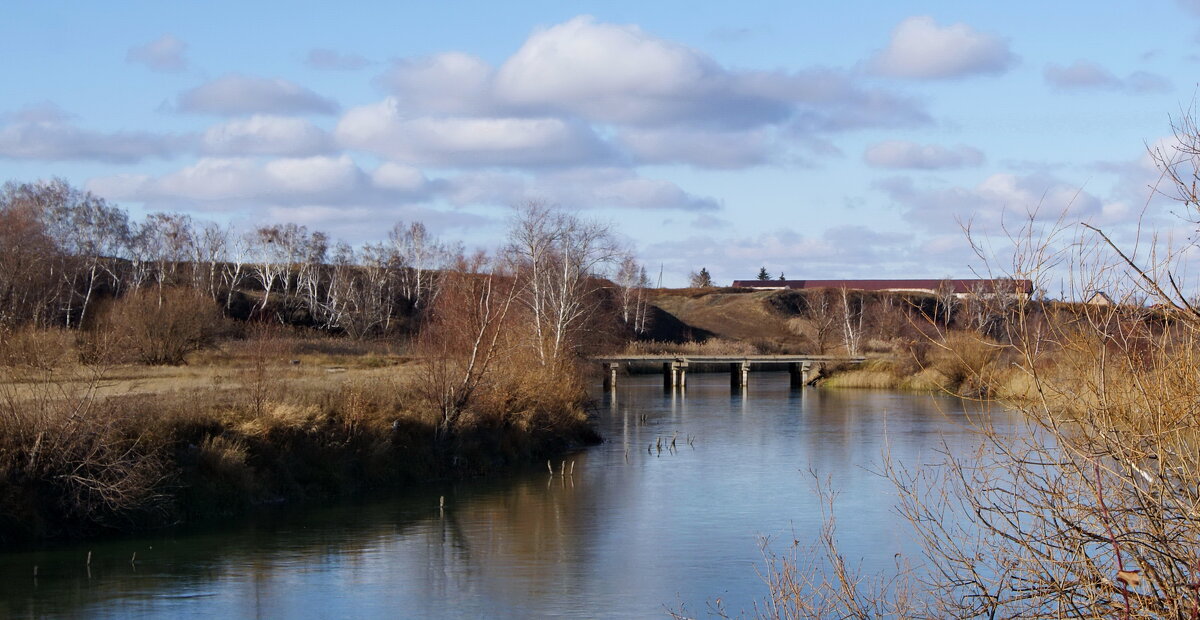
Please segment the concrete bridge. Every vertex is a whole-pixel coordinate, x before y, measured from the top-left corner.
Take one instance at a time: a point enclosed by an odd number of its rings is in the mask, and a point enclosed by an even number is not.
[[[618,373],[623,365],[661,363],[665,388],[686,387],[687,370],[691,364],[728,364],[732,389],[743,389],[747,384],[751,366],[783,365],[789,369],[792,387],[802,387],[810,382],[814,368],[824,364],[843,363],[859,364],[865,361],[865,357],[809,355],[758,355],[736,356],[666,354],[662,355],[618,355],[593,357],[593,361],[601,363],[604,368],[604,383],[606,389],[615,389]]]

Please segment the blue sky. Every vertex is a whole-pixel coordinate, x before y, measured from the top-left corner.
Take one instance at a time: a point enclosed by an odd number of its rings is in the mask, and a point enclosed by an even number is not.
[[[760,264],[793,278],[969,276],[977,266],[958,222],[971,220],[978,236],[1002,244],[1002,225],[1037,207],[1043,219],[1067,211],[1066,221],[1088,221],[1128,241],[1157,176],[1146,145],[1170,147],[1171,124],[1195,99],[1200,58],[1200,4],[1165,0],[1141,3],[747,2],[731,8],[692,2],[332,3],[318,2],[94,3],[10,3],[1,27],[0,179],[26,181],[59,175],[139,214],[166,209],[249,227],[259,222],[295,221],[356,243],[380,239],[396,220],[422,220],[443,237],[486,248],[500,242],[509,205],[539,198],[611,223],[654,273],[661,263],[666,285],[682,285],[688,272],[705,265],[719,282],[755,275]],[[1193,229],[1157,199],[1145,217],[1181,242]]]

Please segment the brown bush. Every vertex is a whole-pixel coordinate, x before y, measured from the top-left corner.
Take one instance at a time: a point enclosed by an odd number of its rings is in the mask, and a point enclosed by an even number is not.
[[[63,363],[72,349],[73,336],[66,330],[53,328],[43,329],[32,327],[26,327],[15,329],[0,329],[0,366],[12,368],[23,368],[42,371],[52,369]]]
[[[187,354],[210,346],[221,332],[224,324],[218,305],[209,298],[195,290],[182,288],[161,289],[145,289],[136,291],[110,303],[100,314],[89,333],[84,338],[84,354],[90,361],[135,362],[152,365],[177,365],[185,363]]]

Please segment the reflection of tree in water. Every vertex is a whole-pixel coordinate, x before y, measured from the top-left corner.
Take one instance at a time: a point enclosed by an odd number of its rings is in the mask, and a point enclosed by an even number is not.
[[[475,494],[452,501],[449,497],[441,526],[429,532],[428,584],[432,590],[449,596],[475,584],[487,589],[490,596],[498,599],[561,596],[565,588],[577,586],[582,577],[572,568],[586,561],[584,546],[579,544],[587,527],[581,522],[589,517],[580,500],[587,494],[577,493],[575,476],[558,474],[561,464],[555,463],[555,476],[544,473],[526,477],[497,492]]]
[[[170,537],[113,540],[51,550],[6,555],[0,562],[0,616],[68,615],[130,606],[165,611],[171,597],[179,599],[220,597],[236,614],[269,617],[287,609],[304,609],[305,594],[297,587],[325,572],[337,572],[339,580],[387,581],[395,585],[384,594],[397,599],[415,596],[432,600],[458,596],[483,586],[493,596],[508,596],[515,583],[547,584],[532,591],[523,585],[510,594],[517,596],[559,595],[574,579],[564,567],[580,561],[581,508],[574,478],[555,476],[547,488],[548,473],[540,472],[512,480],[470,484],[465,491],[447,493],[445,509],[438,509],[438,496],[427,492],[390,502],[261,515],[237,530],[193,531]],[[40,565],[38,588],[29,588],[34,564]],[[93,551],[90,580],[82,557]],[[138,552],[136,568],[128,562],[134,550]]]

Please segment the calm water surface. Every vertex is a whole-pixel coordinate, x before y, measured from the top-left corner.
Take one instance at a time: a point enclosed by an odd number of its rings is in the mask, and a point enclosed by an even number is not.
[[[694,614],[719,597],[729,610],[747,609],[762,597],[760,537],[778,537],[781,551],[792,538],[814,539],[821,523],[808,469],[830,476],[838,492],[839,531],[845,555],[869,568],[890,566],[895,553],[913,552],[906,525],[893,514],[891,483],[874,474],[886,444],[894,458],[909,466],[938,461],[942,442],[964,451],[978,444],[969,421],[981,415],[977,407],[946,397],[857,390],[789,390],[787,373],[755,372],[746,395],[731,395],[726,374],[691,375],[686,395],[664,393],[658,376],[625,378],[615,397],[600,400],[598,424],[607,442],[567,458],[568,476],[550,476],[544,466],[496,479],[449,484],[393,497],[237,519],[205,529],[0,555],[0,617],[131,618],[660,617],[683,601]],[[1002,427],[1010,422],[1002,411],[989,414]]]

